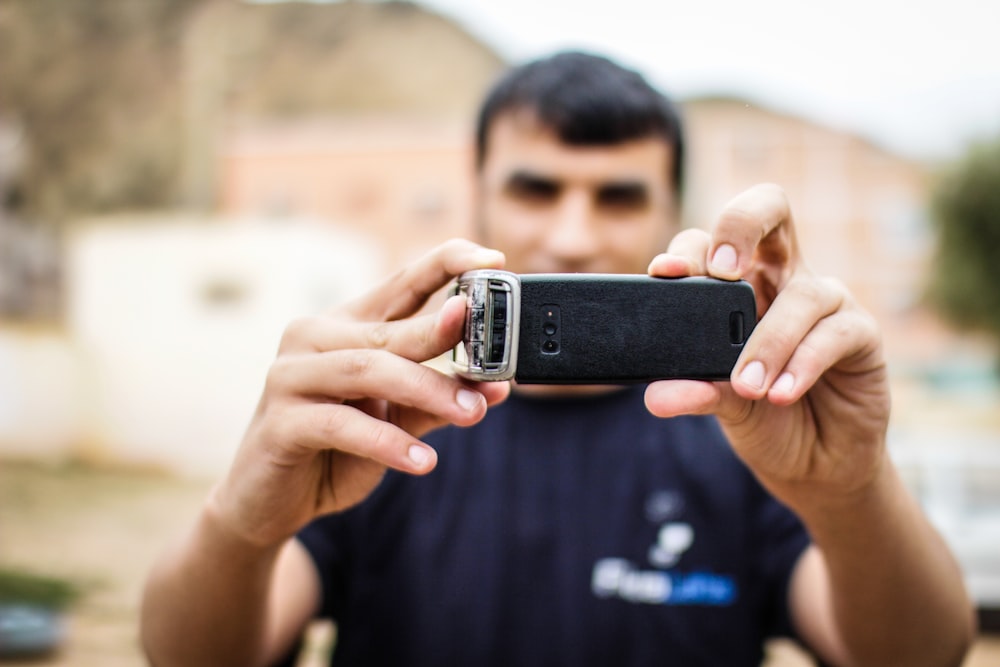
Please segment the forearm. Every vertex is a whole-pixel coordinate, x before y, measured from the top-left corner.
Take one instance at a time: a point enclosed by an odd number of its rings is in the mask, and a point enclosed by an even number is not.
[[[839,638],[829,659],[853,665],[959,665],[974,633],[973,613],[958,566],[938,533],[928,522],[886,456],[871,485],[849,499],[807,502],[796,508],[809,530],[820,553],[814,564],[814,585],[793,586],[793,607],[797,618],[815,615],[834,625],[825,635]]]
[[[149,577],[142,606],[141,630],[144,647],[152,663],[158,667],[181,665],[185,667],[262,664],[267,650],[267,617],[269,589],[280,546],[262,548],[250,545],[224,529],[210,501],[203,510],[189,535],[162,558]]]

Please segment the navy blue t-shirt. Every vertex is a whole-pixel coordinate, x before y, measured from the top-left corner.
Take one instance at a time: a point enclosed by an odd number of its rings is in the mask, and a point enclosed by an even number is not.
[[[788,576],[809,540],[797,518],[767,494],[731,450],[714,419],[705,417],[655,418],[643,406],[642,387],[632,387],[596,397],[547,399],[513,396],[473,428],[444,428],[425,438],[439,453],[438,467],[425,478],[390,472],[371,497],[350,511],[317,519],[298,535],[315,560],[323,587],[321,615],[333,618],[339,627],[334,665],[760,665],[765,637],[791,633],[787,604]]]

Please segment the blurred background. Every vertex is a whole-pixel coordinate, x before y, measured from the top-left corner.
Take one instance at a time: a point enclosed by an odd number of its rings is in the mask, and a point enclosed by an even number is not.
[[[691,147],[684,221],[702,227],[739,191],[759,181],[776,181],[788,190],[805,254],[815,270],[841,278],[882,324],[895,392],[890,448],[915,494],[958,554],[985,628],[967,665],[1000,664],[1000,641],[994,639],[1000,605],[1000,64],[993,52],[1000,5],[963,0],[876,3],[709,0],[699,3],[464,1],[238,2],[234,0],[152,0],[98,3],[81,0],[0,0],[0,604],[30,598],[64,614],[11,620],[38,640],[61,638],[61,649],[46,658],[53,665],[142,665],[135,620],[143,577],[155,555],[185,527],[233,455],[287,320],[338,304],[445,238],[468,234],[472,120],[480,96],[507,64],[566,47],[600,51],[638,69],[681,103]],[[773,646],[769,665],[811,665],[790,646]]]

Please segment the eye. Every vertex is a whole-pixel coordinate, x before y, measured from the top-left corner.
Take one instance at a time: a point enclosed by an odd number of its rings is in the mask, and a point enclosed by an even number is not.
[[[597,202],[600,207],[608,209],[625,210],[639,210],[646,207],[649,199],[648,189],[642,183],[617,183],[605,185],[599,189],[597,195]]]
[[[506,183],[505,192],[510,196],[521,201],[536,203],[542,203],[551,201],[557,198],[560,192],[560,186],[558,182],[544,177],[522,173],[515,173]]]

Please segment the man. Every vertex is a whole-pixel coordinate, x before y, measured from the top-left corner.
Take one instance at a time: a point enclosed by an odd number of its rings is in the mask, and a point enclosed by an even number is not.
[[[519,67],[498,84],[483,106],[478,134],[477,229],[484,247],[460,240],[443,245],[361,298],[330,315],[290,324],[247,433],[228,476],[214,490],[190,535],[158,564],[149,580],[143,611],[143,641],[155,665],[257,665],[279,661],[314,615],[331,615],[338,624],[336,664],[758,664],[766,637],[789,633],[832,665],[959,665],[973,633],[972,612],[954,561],[906,491],[887,456],[888,382],[877,327],[838,283],[812,274],[799,256],[788,202],[776,186],[758,186],[734,198],[710,232],[676,231],[682,140],[672,107],[637,75],[595,56],[569,53]],[[644,387],[533,388],[464,383],[421,364],[451,348],[461,337],[465,304],[453,297],[433,316],[414,315],[429,296],[465,270],[502,267],[518,272],[609,272],[747,279],[755,286],[761,319],[728,382],[663,381]]]

